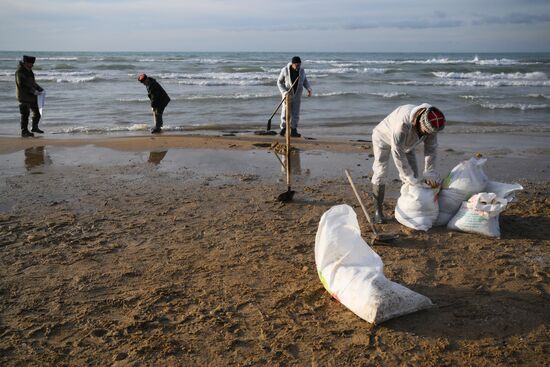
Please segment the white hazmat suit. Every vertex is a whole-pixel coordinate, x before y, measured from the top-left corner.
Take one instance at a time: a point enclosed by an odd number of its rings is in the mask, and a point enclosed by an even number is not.
[[[414,149],[418,145],[424,141],[424,154],[425,158],[424,177],[427,178],[438,179],[438,175],[435,171],[435,166],[437,151],[437,134],[431,134],[420,137],[413,123],[414,116],[421,109],[428,108],[432,106],[425,103],[417,106],[411,104],[399,106],[375,127],[372,134],[372,140],[374,156],[373,171],[373,175],[371,181],[374,185],[384,185],[387,177],[388,169],[388,161],[391,154],[398,170],[400,179],[404,184],[407,183],[414,185],[420,184],[421,180],[418,177],[418,169]]]
[[[301,96],[303,92],[304,87],[308,90],[311,88],[304,69],[300,67],[299,70],[299,80],[297,83],[296,91],[294,94],[290,92],[292,97],[291,112],[291,129],[297,129],[300,117]],[[277,85],[283,97],[290,89],[292,85],[290,70],[292,63],[288,63],[281,71],[277,81]],[[280,125],[281,129],[285,127],[286,123],[286,108],[283,107],[281,113],[281,121]]]

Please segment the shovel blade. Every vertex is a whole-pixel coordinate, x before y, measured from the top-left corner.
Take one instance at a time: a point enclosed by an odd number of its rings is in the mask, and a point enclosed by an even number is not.
[[[291,190],[289,190],[279,195],[278,194],[277,201],[284,202],[288,202],[292,201],[295,191]]]

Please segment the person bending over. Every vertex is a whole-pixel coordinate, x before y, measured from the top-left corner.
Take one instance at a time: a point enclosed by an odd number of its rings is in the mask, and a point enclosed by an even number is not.
[[[164,110],[170,101],[170,98],[166,92],[158,82],[154,78],[150,77],[149,78],[146,74],[142,74],[138,77],[138,81],[145,85],[147,89],[148,95],[150,100],[154,118],[154,126],[151,130],[152,134],[160,133],[163,125],[163,114]]]
[[[372,139],[374,158],[372,179],[373,189],[373,197],[375,205],[375,214],[374,219],[376,223],[384,223],[383,204],[385,192],[385,183],[387,176],[389,157],[392,156],[401,180],[403,184],[408,183],[414,185],[426,183],[433,187],[437,186],[440,181],[440,177],[435,170],[437,153],[437,133],[445,127],[446,120],[444,115],[439,109],[425,103],[417,106],[410,104],[400,106],[392,112],[373,129]],[[414,150],[420,143],[424,143],[424,151],[425,161],[423,177],[419,179],[417,163]]]

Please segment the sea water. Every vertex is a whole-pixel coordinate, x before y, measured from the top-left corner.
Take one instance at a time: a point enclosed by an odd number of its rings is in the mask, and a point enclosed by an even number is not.
[[[263,129],[281,98],[276,83],[280,71],[295,54],[281,53],[106,52],[16,52],[0,51],[0,135],[16,135],[20,134],[18,104],[15,97],[14,73],[23,54],[30,54],[38,57],[33,68],[37,82],[48,92],[41,127],[48,133],[60,136],[105,135],[131,135],[147,133],[152,124],[152,115],[145,87],[136,80],[142,72],[157,79],[172,99],[164,114],[164,130],[178,134],[197,134],[247,133]],[[373,126],[399,105],[428,102],[438,107],[446,114],[449,124],[446,133],[475,133],[487,131],[550,131],[550,53],[299,53],[314,94],[309,98],[303,97],[299,130],[315,137],[351,137],[369,139]],[[278,113],[273,120],[273,127],[278,128],[280,118]]]

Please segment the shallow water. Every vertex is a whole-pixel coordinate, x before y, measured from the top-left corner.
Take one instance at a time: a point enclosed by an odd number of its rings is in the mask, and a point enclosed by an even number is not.
[[[293,55],[281,53],[142,53],[38,52],[34,70],[37,80],[47,91],[43,125],[48,134],[112,134],[145,133],[153,122],[145,89],[136,79],[142,71],[154,77],[165,87],[172,99],[165,113],[165,130],[179,133],[192,132],[211,133],[252,131],[264,128],[280,97],[276,82],[279,71]],[[497,129],[529,129],[537,131],[543,128],[549,131],[550,115],[550,53],[501,54],[383,53],[305,53],[300,56],[314,92],[313,97],[303,99],[300,128],[311,136],[368,136],[373,126],[396,107],[403,104],[429,102],[442,108],[452,125],[448,131],[475,133]],[[0,56],[0,135],[17,135],[19,114],[15,95],[14,73],[21,53],[1,51]],[[279,120],[277,115],[272,122],[276,128]]]

